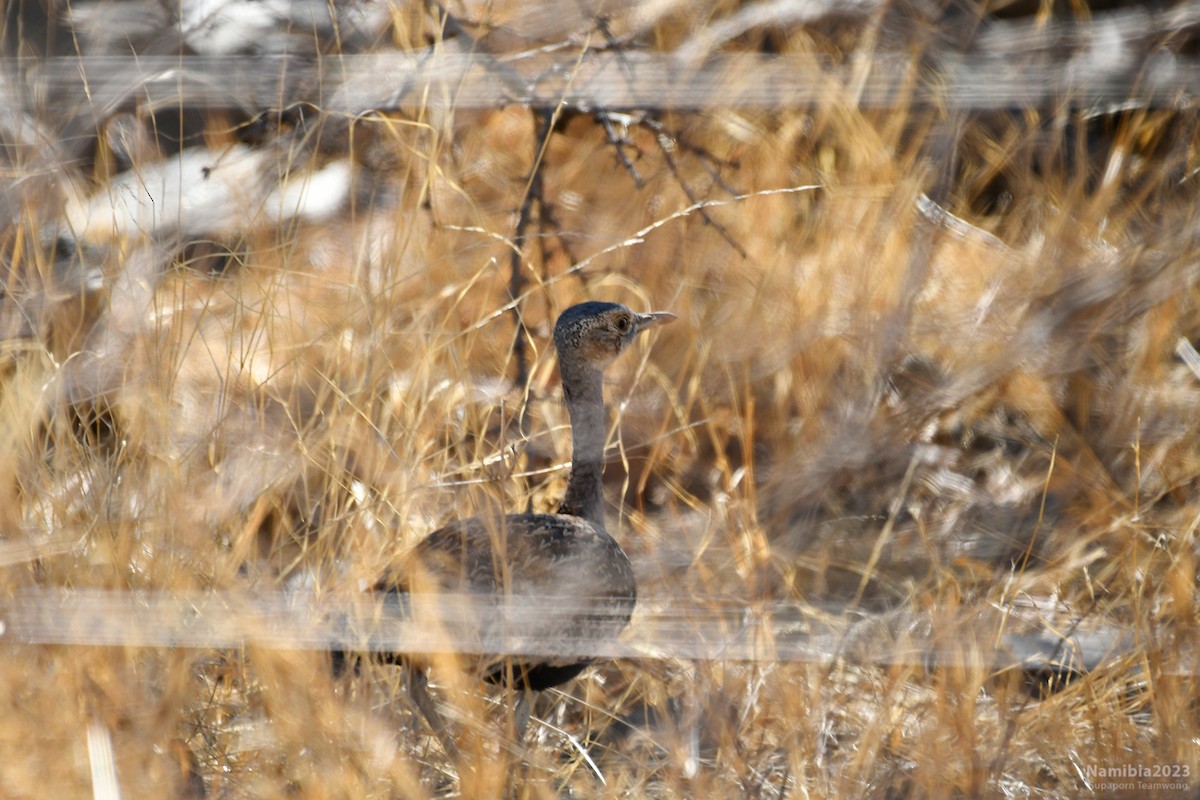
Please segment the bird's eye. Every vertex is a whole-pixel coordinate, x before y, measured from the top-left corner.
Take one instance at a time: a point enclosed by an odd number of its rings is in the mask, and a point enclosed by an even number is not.
[[[628,331],[630,326],[630,318],[623,316],[617,319],[615,324],[618,331],[623,333]]]

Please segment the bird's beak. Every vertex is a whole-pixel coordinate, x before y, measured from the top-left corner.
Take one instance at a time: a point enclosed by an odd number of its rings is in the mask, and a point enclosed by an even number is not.
[[[662,311],[657,311],[637,315],[637,328],[639,332],[645,329],[669,323],[677,319],[676,315],[670,312]]]

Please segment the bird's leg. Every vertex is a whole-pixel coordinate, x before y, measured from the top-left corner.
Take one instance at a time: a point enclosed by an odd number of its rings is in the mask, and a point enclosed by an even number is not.
[[[410,666],[405,668],[406,678],[406,687],[409,695],[422,715],[427,721],[446,754],[453,759],[458,759],[458,750],[453,738],[446,726],[443,717],[438,711],[435,703],[428,690],[428,678],[424,671]]]
[[[514,722],[517,744],[523,743],[532,711],[532,691],[528,689],[522,689],[517,691],[517,697],[514,706]]]

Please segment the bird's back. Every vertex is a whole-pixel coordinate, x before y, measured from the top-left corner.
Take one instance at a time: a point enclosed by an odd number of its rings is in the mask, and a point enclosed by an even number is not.
[[[505,681],[510,667],[515,685],[540,690],[571,678],[593,661],[595,645],[614,640],[628,624],[636,602],[636,584],[628,557],[607,531],[583,518],[561,514],[514,514],[492,520],[473,518],[456,521],[432,533],[415,548],[400,574],[394,575],[379,588],[406,593],[413,618],[439,623],[470,654],[473,668],[490,681]]]

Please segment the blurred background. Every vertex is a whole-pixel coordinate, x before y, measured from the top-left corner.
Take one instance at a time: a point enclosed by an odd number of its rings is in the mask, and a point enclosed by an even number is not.
[[[9,0],[0,43],[0,626],[0,797],[1191,797],[1200,760],[1196,590],[1200,301],[1199,3],[922,0],[529,3],[362,0]],[[373,665],[338,679],[305,627],[304,599],[346,598],[450,518],[499,510],[553,510],[564,487],[571,446],[549,332],[562,309],[589,298],[679,315],[610,371],[609,527],[636,564],[641,605],[615,659],[538,699],[526,741],[498,736],[510,698],[486,688],[453,712],[462,756],[450,759],[414,715],[396,668]]]

